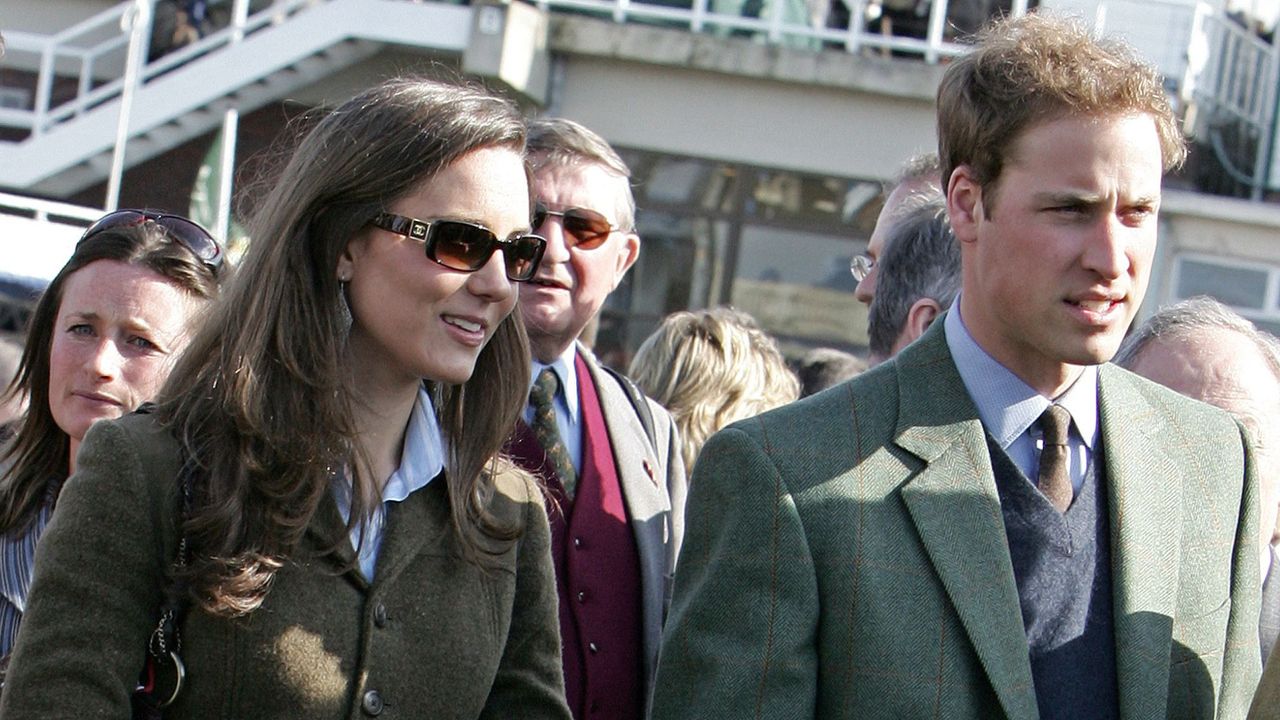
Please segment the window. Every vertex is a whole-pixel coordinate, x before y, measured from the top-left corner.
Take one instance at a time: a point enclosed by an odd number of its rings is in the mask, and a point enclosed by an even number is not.
[[[1207,295],[1224,303],[1255,323],[1259,328],[1280,335],[1280,269],[1262,264],[1185,253],[1176,259],[1173,283],[1175,301],[1199,295]]]
[[[881,185],[877,181],[816,175],[630,149],[618,150],[630,168],[637,207],[637,228],[642,240],[640,259],[602,309],[595,337],[596,354],[615,368],[623,368],[639,345],[671,311],[731,304],[750,314],[781,341],[785,351],[798,354],[811,347],[829,346],[856,351],[866,346],[866,310],[852,295],[856,284],[848,270],[850,257],[863,251],[881,205]]]

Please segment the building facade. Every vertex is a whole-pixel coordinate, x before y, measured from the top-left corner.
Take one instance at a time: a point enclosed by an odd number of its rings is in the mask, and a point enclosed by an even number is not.
[[[755,315],[793,355],[812,346],[865,348],[865,308],[853,300],[848,258],[863,251],[882,200],[881,185],[905,158],[934,148],[933,96],[947,57],[964,51],[963,34],[993,12],[1025,12],[1028,2],[853,0],[553,0],[465,5],[402,0],[211,0],[196,34],[182,31],[187,0],[154,0],[135,16],[135,4],[90,0],[9,0],[0,14],[8,52],[0,62],[0,192],[90,206],[144,206],[191,214],[235,238],[258,183],[311,109],[333,104],[380,79],[407,72],[472,75],[513,95],[531,112],[575,118],[611,140],[633,169],[643,247],[639,263],[602,312],[595,340],[600,354],[619,366],[668,311],[730,303]],[[1088,19],[1104,31],[1125,35],[1160,67],[1197,143],[1187,171],[1171,179],[1162,219],[1162,245],[1145,311],[1192,293],[1214,294],[1272,330],[1280,329],[1280,209],[1269,202],[1271,152],[1259,128],[1273,129],[1276,67],[1262,28],[1235,21],[1230,8],[1171,0],[1041,3]],[[1240,58],[1251,58],[1251,94],[1223,88],[1241,84]]]

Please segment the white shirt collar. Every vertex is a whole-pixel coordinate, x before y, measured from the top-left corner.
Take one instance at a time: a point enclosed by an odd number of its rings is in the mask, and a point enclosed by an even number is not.
[[[1098,432],[1097,366],[1085,366],[1081,375],[1067,390],[1054,399],[1045,398],[987,353],[973,338],[964,325],[958,296],[944,320],[946,340],[960,375],[979,412],[983,424],[1001,447],[1007,450],[1014,440],[1034,424],[1047,407],[1055,401],[1070,412],[1074,426],[1089,450],[1095,449]]]
[[[579,417],[579,399],[577,390],[576,369],[576,360],[577,344],[573,343],[558,357],[549,364],[545,364],[534,359],[531,364],[530,389],[544,368],[551,367],[559,379],[563,393],[561,400],[565,403],[571,417]]]
[[[358,547],[358,563],[366,578],[372,580],[381,543],[386,515],[386,502],[402,502],[412,493],[426,486],[444,470],[446,447],[442,432],[435,415],[430,394],[424,382],[420,387],[406,427],[400,463],[382,488],[382,502],[374,508],[370,519],[355,524],[349,535],[353,548]],[[350,516],[352,486],[349,471],[345,470],[333,479],[332,488],[344,523]]]
[[[388,478],[383,490],[383,502],[402,502],[413,492],[425,486],[444,470],[445,462],[445,446],[442,432],[435,414],[430,394],[424,383],[420,388],[406,430],[399,468]]]

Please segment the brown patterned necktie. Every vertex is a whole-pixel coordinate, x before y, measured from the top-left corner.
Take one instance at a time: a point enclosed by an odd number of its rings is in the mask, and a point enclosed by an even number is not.
[[[560,434],[556,420],[554,400],[560,386],[559,379],[552,368],[548,367],[542,370],[537,377],[529,395],[529,400],[533,410],[531,429],[552,463],[569,499],[573,499],[576,490],[577,474],[566,446]]]
[[[1074,492],[1068,469],[1068,436],[1071,418],[1069,411],[1060,405],[1054,403],[1040,416],[1038,423],[1043,435],[1043,447],[1040,453],[1037,486],[1044,496],[1061,512],[1065,513],[1072,501]]]

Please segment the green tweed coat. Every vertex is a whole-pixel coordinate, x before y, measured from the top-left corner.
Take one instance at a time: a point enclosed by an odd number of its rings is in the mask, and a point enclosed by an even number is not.
[[[835,719],[923,718],[1035,720],[1038,713],[1019,602],[984,430],[949,353],[941,321],[898,359],[824,393],[719,432],[704,448],[693,475],[673,602],[660,655],[653,719],[704,718]],[[1121,718],[1129,719],[1243,717],[1260,671],[1257,632],[1259,592],[1257,482],[1241,429],[1229,416],[1106,364],[1099,371],[1100,420],[1109,489],[1115,641]]]
[[[1253,700],[1248,720],[1275,720],[1280,717],[1280,662],[1269,662],[1266,666],[1258,688]]]
[[[547,523],[538,490],[517,477],[503,478],[491,508],[499,518],[525,527],[521,539],[498,545],[500,566],[488,572],[460,559],[450,524],[444,483],[437,481],[390,507],[373,585],[356,569],[340,572],[338,561],[319,557],[327,539],[345,535],[336,504],[327,496],[304,541],[304,553],[279,571],[262,606],[244,618],[226,621],[192,608],[181,633],[188,685],[166,718],[266,719],[271,718],[363,718],[375,713],[385,718],[570,718],[563,696],[556,595]],[[96,424],[80,451],[78,472],[67,484],[37,554],[33,588],[0,704],[0,718],[128,718],[130,694],[143,666],[145,646],[161,602],[162,573],[175,557],[175,481],[179,468],[177,445],[149,414]]]

